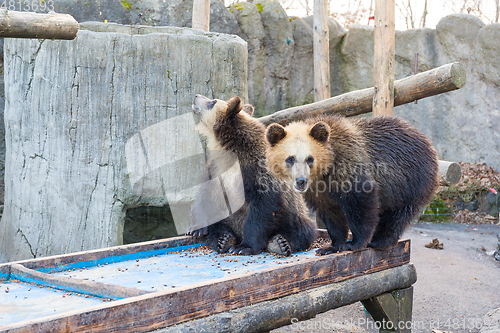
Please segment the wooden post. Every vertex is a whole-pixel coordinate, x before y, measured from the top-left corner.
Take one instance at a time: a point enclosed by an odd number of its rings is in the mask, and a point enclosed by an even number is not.
[[[198,29],[203,30],[209,32],[210,16],[210,0],[194,0],[193,4],[192,27],[194,29]]]
[[[374,82],[375,92],[373,100],[373,116],[384,115],[392,115],[394,104],[394,70],[395,48],[395,4],[394,0],[375,0],[375,18],[374,41]]]
[[[0,11],[0,37],[23,38],[54,39],[60,39],[71,40],[76,37],[79,29],[79,23],[70,15],[53,13],[47,14],[43,14],[28,12],[9,11],[3,7]]]
[[[365,308],[372,316],[377,325],[375,327],[380,327],[379,332],[383,333],[386,332],[411,333],[412,306],[413,300],[413,287],[411,286],[407,288],[394,291],[362,301]]]
[[[466,82],[466,71],[460,63],[452,63],[396,81],[394,85],[394,91],[395,98],[394,105],[396,106],[412,102],[417,99],[421,99],[442,93],[462,88]],[[309,117],[321,114],[335,114],[347,116],[352,116],[370,112],[372,111],[372,104],[374,93],[374,88],[368,88],[366,89],[350,92],[321,101],[300,106],[288,108],[260,118],[258,119],[266,125],[273,123],[279,123],[284,125],[292,121],[302,120]]]
[[[329,39],[328,16],[328,0],[314,0],[314,15],[313,24],[314,28],[313,33],[314,57],[314,89],[315,101],[319,101],[330,98],[330,83],[329,52]]]

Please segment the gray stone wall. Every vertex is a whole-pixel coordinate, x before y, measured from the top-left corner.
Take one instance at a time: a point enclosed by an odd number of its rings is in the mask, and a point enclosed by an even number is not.
[[[484,162],[500,170],[500,69],[500,50],[497,42],[500,37],[500,28],[498,24],[486,25],[475,16],[464,14],[454,14],[442,19],[436,29],[418,29],[396,32],[396,80],[413,74],[414,53],[419,52],[419,71],[423,71],[456,61],[461,62],[467,70],[468,78],[466,86],[458,91],[429,98],[414,104],[396,107],[395,114],[409,120],[432,139],[441,158],[455,161]],[[255,107],[257,117],[285,108],[314,101],[313,91],[312,18],[289,18],[277,1],[269,0],[238,3],[226,10],[220,0],[211,0],[211,31],[236,34],[248,42],[248,88],[249,100]],[[331,96],[373,86],[373,27],[354,24],[346,31],[330,18]],[[56,11],[70,13],[80,21],[95,20],[132,24],[191,26],[192,1],[188,0],[163,2],[150,0],[141,0],[130,2],[131,8],[126,10],[119,0],[105,2],[97,1],[60,0],[56,2]]]
[[[185,213],[185,206],[194,199],[195,191],[192,187],[198,183],[204,168],[204,155],[199,137],[195,130],[191,106],[195,93],[227,99],[237,94],[247,101],[247,44],[239,37],[184,28],[127,26],[101,23],[84,25],[73,42],[30,39],[6,39],[5,44],[5,74],[6,100],[5,117],[7,149],[5,207],[0,230],[0,262],[24,259],[118,245],[122,243],[126,209],[142,206],[163,206],[169,204],[173,215]],[[180,208],[175,211],[172,207],[174,203]]]

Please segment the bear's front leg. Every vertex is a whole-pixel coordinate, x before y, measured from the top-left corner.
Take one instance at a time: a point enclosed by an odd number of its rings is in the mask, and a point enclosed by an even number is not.
[[[352,234],[352,241],[346,242],[340,246],[340,251],[355,251],[366,248],[371,239],[379,221],[379,205],[378,188],[377,184],[367,177],[359,176],[359,180],[354,183],[360,183],[365,184],[357,189],[353,186],[351,191],[342,194],[339,198],[340,205],[347,219],[348,226]],[[364,190],[369,188],[370,191]]]
[[[317,250],[316,253],[318,255],[326,255],[343,251],[342,246],[346,243],[348,236],[348,229],[347,220],[344,213],[342,211],[338,206],[332,204],[328,210],[317,210],[317,218],[324,222],[331,240],[331,245]]]

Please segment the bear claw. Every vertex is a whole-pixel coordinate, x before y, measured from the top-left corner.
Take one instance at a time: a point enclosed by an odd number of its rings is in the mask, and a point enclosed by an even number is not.
[[[234,246],[232,246],[229,250],[230,253],[236,255],[252,255],[260,253],[260,251],[258,251],[251,247],[241,244],[240,245]]]
[[[190,230],[186,231],[185,235],[189,236],[189,235],[194,237],[195,238],[200,238],[206,236],[208,233],[208,227],[204,227],[196,230]]]
[[[224,253],[228,252],[229,249],[235,245],[236,239],[231,233],[227,232],[222,235],[218,241],[217,248],[217,249],[219,253]]]
[[[290,256],[292,251],[291,252],[291,247],[288,241],[282,236],[278,234],[273,237],[269,242],[267,246],[267,251],[270,252],[279,254],[285,256]]]

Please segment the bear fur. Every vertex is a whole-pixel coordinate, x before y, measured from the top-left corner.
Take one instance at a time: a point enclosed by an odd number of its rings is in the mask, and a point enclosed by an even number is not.
[[[274,123],[267,128],[266,137],[270,144],[267,154],[269,168],[278,178],[290,180],[297,192],[304,193],[306,202],[310,208],[316,210],[317,218],[325,223],[332,242],[331,246],[317,251],[319,255],[348,250],[358,250],[368,246],[378,249],[386,249],[395,246],[407,225],[420,214],[425,206],[431,201],[439,183],[437,154],[428,138],[407,122],[395,117],[381,116],[382,117],[349,119],[338,116],[320,116],[289,124],[285,127]],[[352,240],[348,242],[348,232],[350,228]]]
[[[237,183],[236,176],[228,177],[226,172],[237,162],[241,173],[244,204],[240,209],[221,221],[187,233],[197,237],[206,235],[208,244],[216,251],[247,255],[258,254],[265,249],[286,255],[290,253],[307,249],[317,236],[316,224],[309,219],[306,205],[300,194],[296,193],[288,183],[275,177],[266,166],[267,142],[265,138],[265,128],[259,121],[252,117],[253,107],[249,105],[243,105],[239,97],[233,97],[229,101],[211,100],[198,94],[193,101],[193,111],[200,121],[197,126],[199,133],[206,137],[209,156],[205,181],[224,173],[225,180],[230,179]],[[204,219],[209,205],[213,206],[207,198],[214,195],[201,186],[193,204],[192,215],[194,223]],[[227,192],[234,192],[235,184],[224,180],[224,186],[230,187]]]

